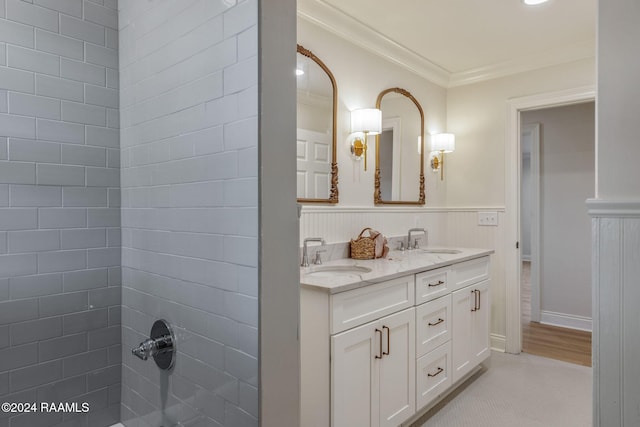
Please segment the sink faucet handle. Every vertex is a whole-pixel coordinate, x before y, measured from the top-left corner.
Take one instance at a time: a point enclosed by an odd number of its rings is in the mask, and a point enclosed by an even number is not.
[[[326,252],[326,250],[317,250],[315,254],[314,264],[317,265],[321,265],[322,263],[321,253]]]
[[[308,250],[307,248],[308,242],[318,242],[322,245],[324,246],[325,242],[323,238],[317,237],[312,237],[308,238],[303,239],[303,253],[302,258],[301,267],[308,267],[309,265],[308,254]]]

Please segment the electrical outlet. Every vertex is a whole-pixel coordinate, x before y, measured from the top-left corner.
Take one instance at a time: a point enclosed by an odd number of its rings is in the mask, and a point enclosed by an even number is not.
[[[478,225],[483,226],[497,226],[498,224],[498,213],[494,211],[492,212],[478,212]]]

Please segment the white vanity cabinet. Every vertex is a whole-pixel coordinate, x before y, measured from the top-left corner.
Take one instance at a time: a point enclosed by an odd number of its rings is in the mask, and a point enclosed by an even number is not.
[[[301,427],[396,427],[415,418],[489,355],[489,251],[477,251],[478,255],[462,257],[429,268],[430,264],[412,266],[408,274],[381,282],[385,274],[378,274],[374,283],[354,282],[345,285],[328,282],[324,287],[319,283],[304,284],[301,289]],[[397,276],[399,272],[392,262],[388,265],[397,271],[388,273]]]
[[[358,426],[395,427],[415,413],[415,350],[414,346],[415,322],[414,307],[335,335],[331,337],[331,363],[332,427],[354,427]]]

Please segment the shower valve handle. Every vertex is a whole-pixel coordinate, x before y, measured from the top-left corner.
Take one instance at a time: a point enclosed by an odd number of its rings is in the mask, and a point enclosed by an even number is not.
[[[142,360],[146,360],[151,357],[161,353],[173,351],[173,338],[169,335],[165,335],[154,339],[149,338],[144,341],[137,347],[132,349],[132,353],[136,356]]]
[[[176,342],[174,333],[166,320],[157,320],[153,325],[151,329],[150,337],[142,342],[136,347],[131,350],[133,355],[145,361],[152,357],[160,369],[169,370],[173,367],[175,361],[176,351]]]

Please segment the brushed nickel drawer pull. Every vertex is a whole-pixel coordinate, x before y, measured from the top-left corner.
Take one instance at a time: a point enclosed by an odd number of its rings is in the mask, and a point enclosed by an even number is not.
[[[440,280],[438,282],[434,284],[430,283],[429,282],[428,287],[434,287],[439,286],[445,284],[445,282]]]
[[[444,322],[444,320],[445,319],[439,318],[437,322],[433,323],[429,322],[428,325],[429,326],[435,326],[439,324]]]
[[[428,373],[428,377],[435,377],[444,371],[444,369],[439,367],[438,368],[435,374],[432,374]]]

